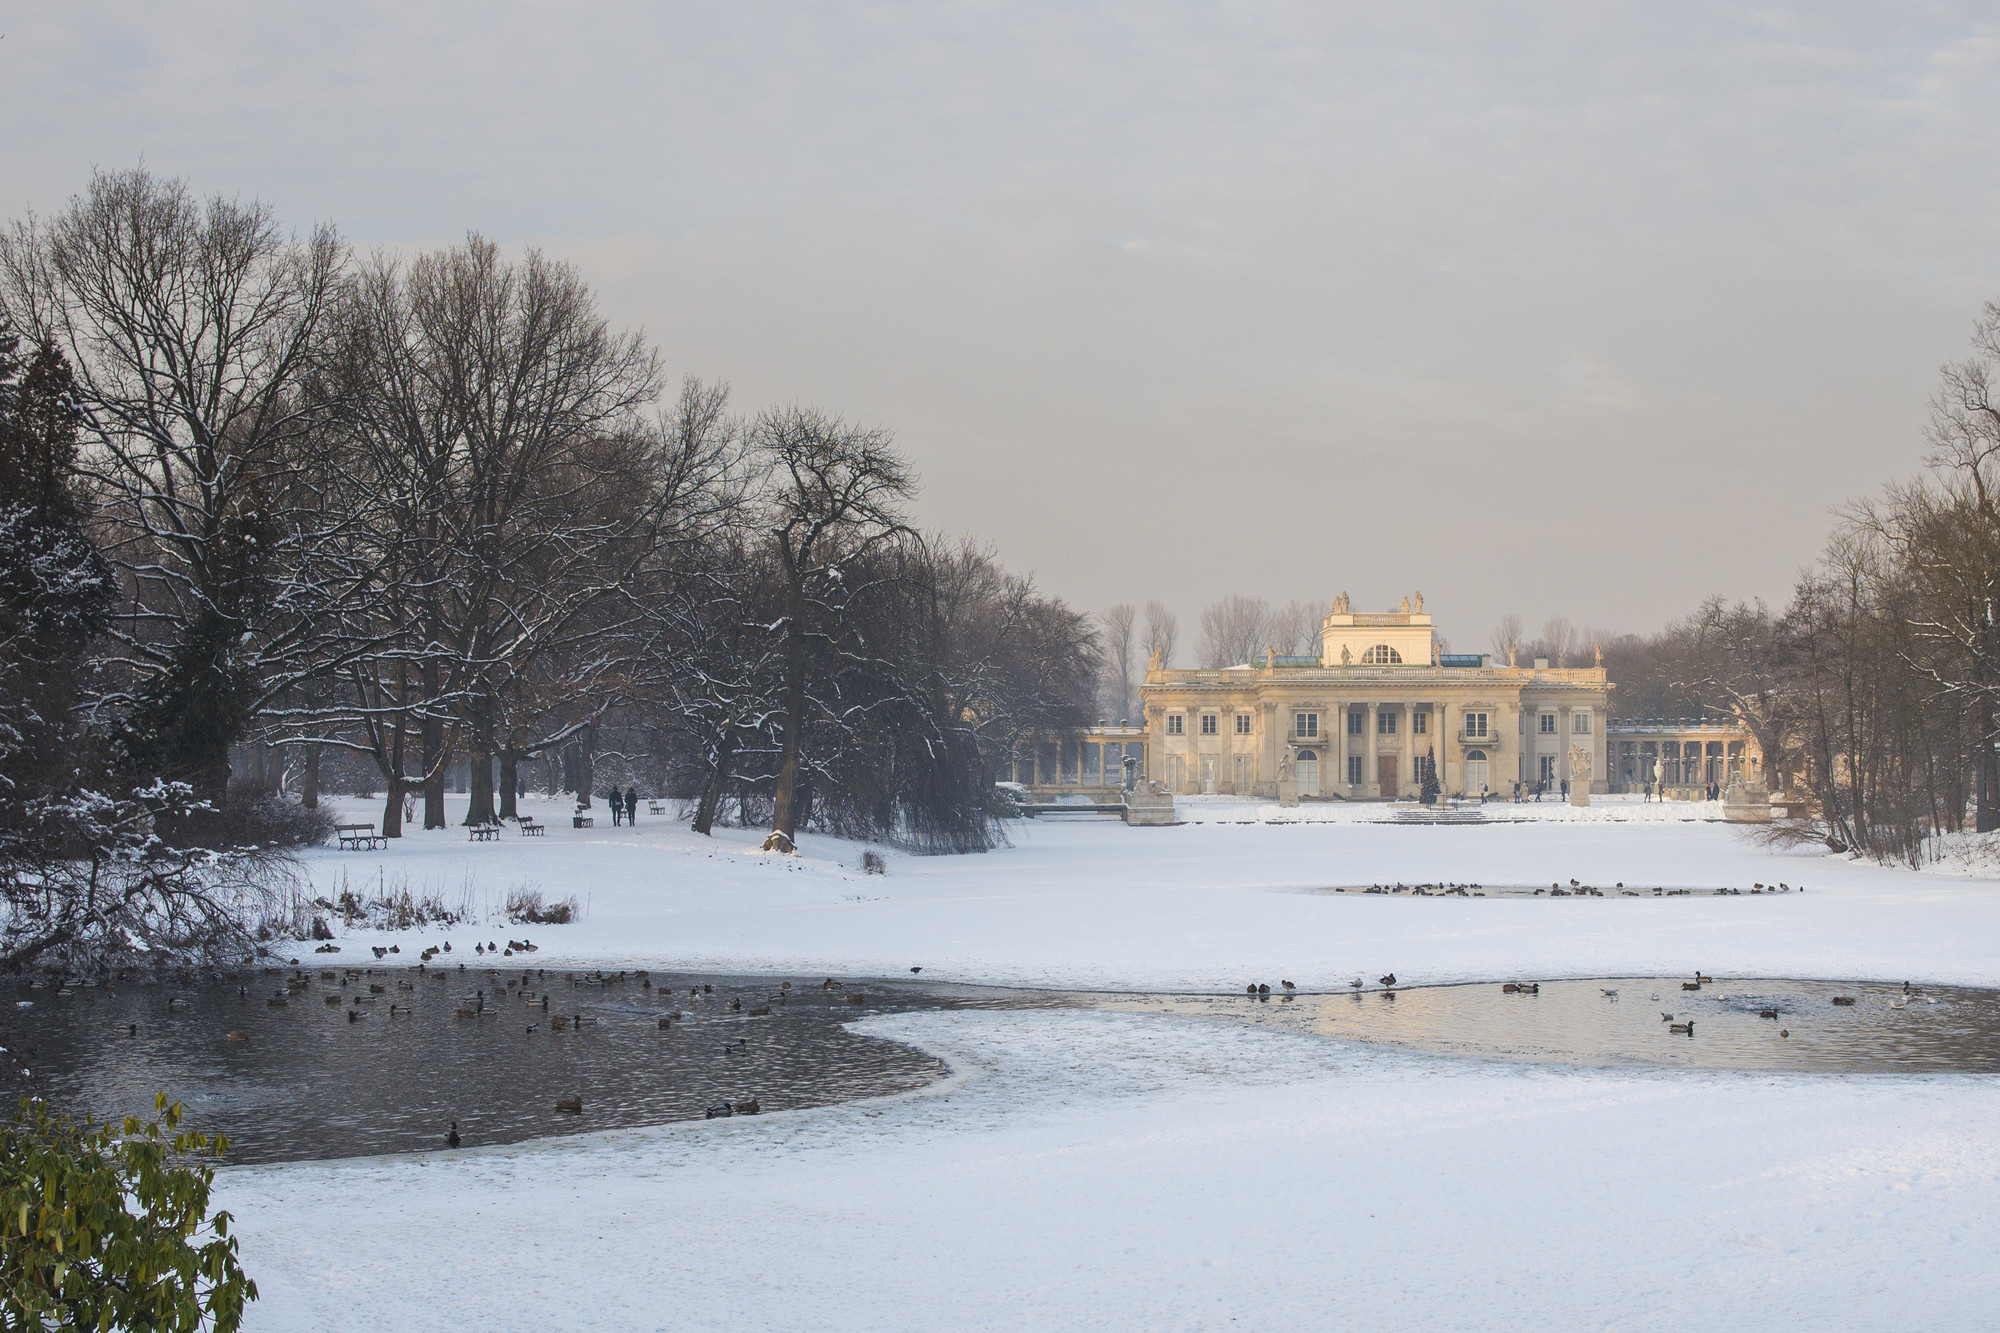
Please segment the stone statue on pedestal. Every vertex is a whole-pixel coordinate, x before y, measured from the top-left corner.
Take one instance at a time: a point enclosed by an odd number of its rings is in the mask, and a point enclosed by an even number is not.
[[[1573,806],[1590,806],[1591,773],[1592,765],[1590,752],[1586,748],[1572,744],[1569,749],[1569,780],[1570,802]]]

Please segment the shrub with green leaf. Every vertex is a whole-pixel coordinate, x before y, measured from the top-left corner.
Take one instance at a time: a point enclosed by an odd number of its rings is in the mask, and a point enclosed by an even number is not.
[[[227,1150],[227,1139],[180,1130],[183,1108],[157,1096],[155,1122],[127,1118],[121,1126],[99,1125],[53,1113],[39,1099],[23,1099],[10,1123],[0,1124],[0,1327],[27,1329],[144,1329],[175,1333],[211,1329],[224,1333],[239,1328],[245,1304],[258,1294],[237,1263],[238,1241],[229,1235],[229,1213],[208,1214],[214,1160]]]

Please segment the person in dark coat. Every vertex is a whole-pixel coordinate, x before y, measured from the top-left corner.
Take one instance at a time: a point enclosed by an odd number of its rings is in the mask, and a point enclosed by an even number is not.
[[[623,816],[623,806],[621,796],[614,786],[606,795],[606,799],[612,813],[614,826],[621,824]]]
[[[628,787],[624,794],[624,805],[627,823],[636,825],[636,811],[638,800],[635,787]]]

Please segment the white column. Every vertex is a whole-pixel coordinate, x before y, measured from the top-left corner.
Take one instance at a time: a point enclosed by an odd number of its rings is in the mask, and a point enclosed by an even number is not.
[[[1416,753],[1415,738],[1412,728],[1416,709],[1413,702],[1406,701],[1398,706],[1401,713],[1400,723],[1402,730],[1402,754],[1400,762],[1397,796],[1402,786],[1411,784],[1415,775],[1414,765]]]

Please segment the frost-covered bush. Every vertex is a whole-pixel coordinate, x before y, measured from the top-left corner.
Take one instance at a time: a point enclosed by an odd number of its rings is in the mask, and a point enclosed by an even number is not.
[[[579,917],[579,905],[574,895],[548,903],[539,889],[516,888],[508,893],[506,904],[506,914],[511,924],[568,924]]]

